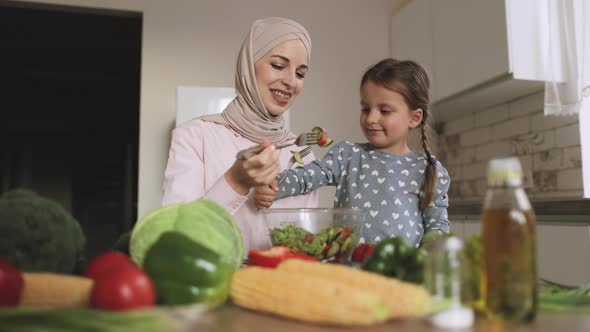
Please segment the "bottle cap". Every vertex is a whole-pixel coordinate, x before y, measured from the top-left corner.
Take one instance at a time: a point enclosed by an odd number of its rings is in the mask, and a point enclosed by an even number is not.
[[[519,159],[515,157],[511,157],[509,158],[494,159],[489,161],[487,174],[488,186],[495,187],[516,187],[522,185],[522,168]]]
[[[466,329],[470,327],[474,324],[474,314],[473,309],[463,306],[459,306],[457,307],[452,307],[446,310],[433,314],[430,318],[430,320],[433,325],[442,329],[448,329],[452,330],[461,329]]]
[[[463,246],[463,241],[459,238],[455,236],[450,236],[452,237],[447,238],[445,242],[444,243],[444,247],[447,251],[452,252],[458,252],[462,250],[464,245]]]

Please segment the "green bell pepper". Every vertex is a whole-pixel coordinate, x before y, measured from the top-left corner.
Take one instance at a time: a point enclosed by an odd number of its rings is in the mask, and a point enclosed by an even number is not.
[[[146,254],[144,262],[144,269],[152,279],[157,291],[158,303],[166,305],[176,305],[200,303],[204,304],[211,308],[221,305],[226,301],[229,290],[229,284],[234,271],[232,264],[217,253],[178,232],[171,231],[163,233],[160,237],[150,248]]]
[[[411,247],[401,237],[391,237],[378,243],[369,259],[362,265],[362,269],[402,280],[419,284],[423,283],[424,277],[424,265],[426,258],[426,252],[424,249]]]

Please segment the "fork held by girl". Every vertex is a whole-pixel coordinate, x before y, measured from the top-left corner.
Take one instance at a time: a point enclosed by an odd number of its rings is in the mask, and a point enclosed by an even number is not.
[[[424,234],[431,232],[449,232],[449,225],[447,211],[450,180],[447,171],[430,152],[427,133],[430,114],[429,101],[429,79],[424,69],[414,62],[385,59],[369,68],[361,79],[361,102],[360,125],[368,143],[339,142],[321,159],[288,171],[284,182],[279,186],[274,183],[270,186],[257,187],[255,196],[257,207],[270,207],[274,200],[285,197],[307,194],[324,185],[336,186],[334,207],[362,208],[367,210],[367,219],[361,235],[361,242],[376,242],[392,236],[400,236],[407,242],[418,246]],[[423,152],[411,151],[408,144],[410,130],[418,128],[421,132]]]

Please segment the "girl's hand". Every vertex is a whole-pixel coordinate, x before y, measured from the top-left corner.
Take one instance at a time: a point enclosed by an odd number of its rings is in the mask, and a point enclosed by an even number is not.
[[[256,187],[254,195],[255,204],[257,208],[271,208],[272,204],[276,197],[278,190],[278,183],[275,179],[270,185],[265,185]]]
[[[279,159],[280,151],[278,150],[266,140],[261,145],[264,149],[256,155],[245,160],[236,160],[229,170],[225,174],[225,179],[235,191],[242,195],[246,195],[251,188],[262,185],[268,185],[274,180],[280,169]]]

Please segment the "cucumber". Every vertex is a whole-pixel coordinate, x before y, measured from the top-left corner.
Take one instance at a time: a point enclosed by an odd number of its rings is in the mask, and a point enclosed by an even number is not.
[[[333,142],[334,141],[330,138],[328,138],[325,144],[319,146],[322,147],[326,147],[332,144]]]
[[[323,134],[323,130],[324,132],[323,128],[319,127],[318,128],[317,126],[312,129],[312,133],[314,133],[318,134],[318,137],[321,137]]]
[[[300,164],[304,164],[303,158],[302,157],[299,151],[291,151],[292,154],[295,161]]]

